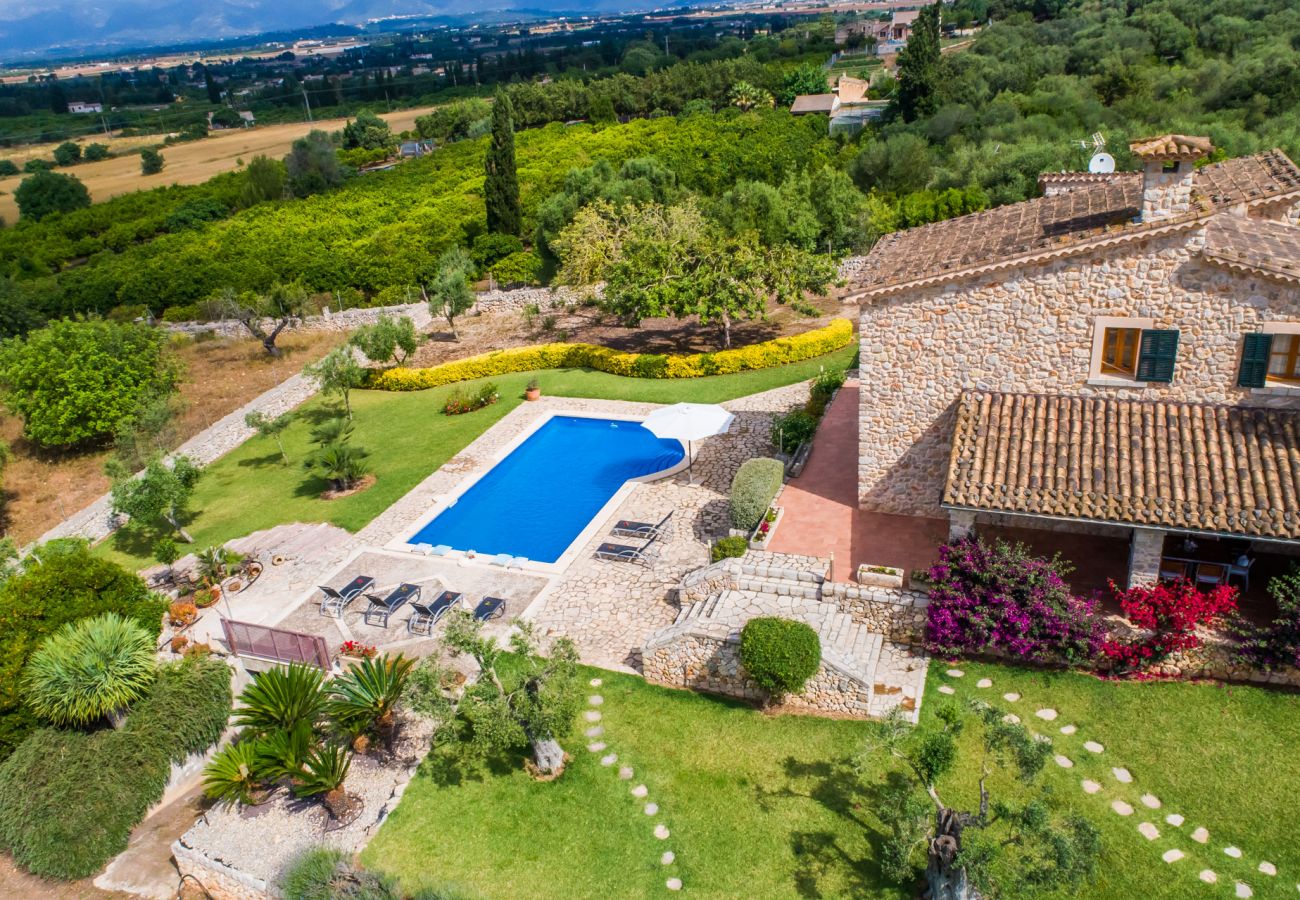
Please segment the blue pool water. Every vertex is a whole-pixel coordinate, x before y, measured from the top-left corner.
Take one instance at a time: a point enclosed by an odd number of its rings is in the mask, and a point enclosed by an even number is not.
[[[542,563],[555,563],[596,514],[628,480],[669,469],[685,457],[679,441],[659,439],[637,422],[554,416],[409,540],[410,544],[446,545],[458,550],[474,550],[479,556],[506,553]]]

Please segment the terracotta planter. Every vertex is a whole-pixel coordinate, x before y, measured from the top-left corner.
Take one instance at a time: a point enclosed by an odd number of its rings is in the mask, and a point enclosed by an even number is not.
[[[540,388],[530,389],[525,391],[525,399],[530,402],[539,400],[541,396]]]

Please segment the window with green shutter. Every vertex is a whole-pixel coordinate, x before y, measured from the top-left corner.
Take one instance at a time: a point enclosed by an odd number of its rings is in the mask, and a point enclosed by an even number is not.
[[[1177,354],[1179,331],[1170,329],[1147,329],[1142,331],[1140,348],[1135,377],[1137,381],[1146,382],[1167,383],[1172,381]]]
[[[1261,388],[1266,384],[1271,353],[1273,335],[1262,333],[1246,333],[1244,337],[1237,384],[1242,387]]]

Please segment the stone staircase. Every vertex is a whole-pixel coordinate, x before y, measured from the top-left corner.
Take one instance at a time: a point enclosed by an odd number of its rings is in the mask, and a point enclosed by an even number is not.
[[[742,558],[723,561],[690,574],[678,590],[683,606],[672,624],[649,637],[642,652],[648,677],[673,683],[682,680],[709,689],[752,695],[736,665],[741,630],[750,619],[763,615],[803,621],[819,634],[824,672],[810,684],[806,704],[821,709],[877,718],[900,704],[916,722],[928,661],[924,654],[872,630],[823,594],[827,560],[752,551]]]

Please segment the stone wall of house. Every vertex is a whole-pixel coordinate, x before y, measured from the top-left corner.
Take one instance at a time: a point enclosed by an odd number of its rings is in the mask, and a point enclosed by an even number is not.
[[[1014,271],[975,276],[960,283],[916,289],[861,301],[861,349],[859,501],[864,508],[880,512],[936,516],[945,482],[956,401],[962,388],[1015,392],[1064,391],[1082,395],[1295,407],[1300,397],[1286,391],[1241,389],[1236,384],[1242,334],[1272,320],[1300,321],[1300,290],[1264,279],[1230,272],[1203,262],[1196,254],[1203,242],[1202,232],[1193,231],[1136,241]],[[1177,367],[1172,384],[1124,386],[1089,384],[1095,318],[1101,316],[1150,317],[1154,327],[1181,330]]]
[[[822,597],[829,602],[834,602],[842,612],[852,617],[855,622],[898,643],[914,646],[922,645],[929,601],[924,592],[834,582],[823,584]]]
[[[687,634],[649,650],[643,661],[643,676],[651,683],[686,688],[758,702],[766,699],[766,692],[755,684],[746,674],[740,661],[738,640],[703,634]],[[787,708],[865,718],[869,715],[872,687],[824,662],[800,694],[787,697],[783,703]]]

